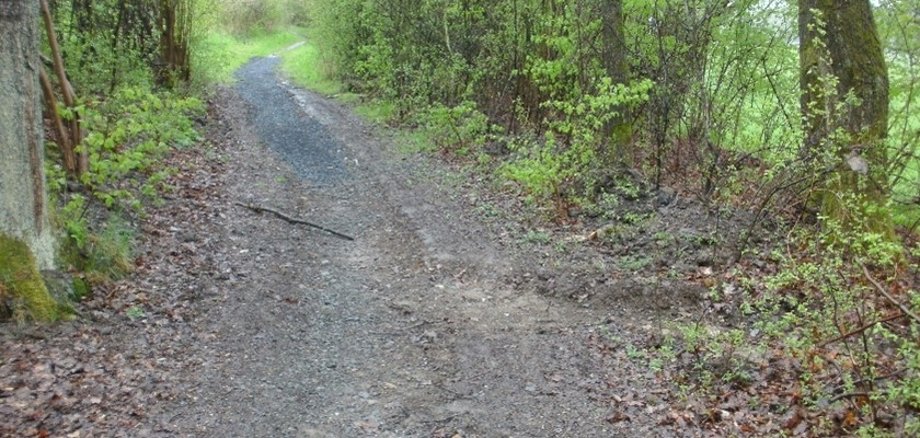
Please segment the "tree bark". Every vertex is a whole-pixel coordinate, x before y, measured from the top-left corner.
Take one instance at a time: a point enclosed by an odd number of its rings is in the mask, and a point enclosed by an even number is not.
[[[612,79],[614,84],[626,83],[628,74],[627,70],[623,7],[622,0],[600,0],[600,7],[603,41],[601,59],[607,75]],[[629,117],[626,113],[627,107],[617,108],[619,115],[606,123],[603,130],[606,147],[605,155],[612,157],[621,156],[619,149],[627,142],[632,135],[632,128],[628,123]],[[608,161],[613,161],[609,157]]]
[[[189,15],[190,7],[189,0],[161,0],[159,13],[160,41],[160,57],[163,65],[158,74],[158,83],[174,88],[179,80],[186,82],[190,80],[191,74],[189,55],[189,41],[191,29],[191,24]]]
[[[6,0],[0,3],[0,103],[0,158],[0,233],[21,240],[26,243],[33,253],[39,266],[44,269],[53,267],[54,257],[53,239],[48,223],[43,162],[43,138],[41,110],[41,89],[39,85],[39,72],[42,66],[39,60],[39,3],[33,0]]]
[[[889,87],[887,68],[869,0],[799,0],[799,15],[801,107],[806,125],[805,156],[813,161],[829,154],[835,158],[833,175],[820,199],[822,212],[837,220],[846,209],[839,201],[848,195],[854,195],[872,203],[880,204],[887,198],[887,156],[885,142],[888,127]],[[846,144],[836,140],[832,134],[841,129],[849,136]],[[845,103],[846,97],[850,92],[859,100],[855,103]],[[837,78],[836,86],[827,86],[826,78]],[[885,217],[876,217],[872,220],[885,222]]]
[[[51,51],[54,70],[62,90],[62,99],[66,107],[73,109],[76,107],[76,94],[67,76],[50,9],[47,0],[40,0],[43,21],[45,26],[46,33]],[[69,144],[73,147],[79,146],[83,138],[83,133],[80,121],[79,114],[75,114],[69,121],[70,137]],[[88,154],[84,151],[78,154],[76,162],[75,174],[79,176],[88,170]]]
[[[602,32],[604,52],[601,56],[607,75],[613,79],[614,83],[625,83],[627,76],[626,49],[624,31],[624,20],[622,0],[601,0]]]

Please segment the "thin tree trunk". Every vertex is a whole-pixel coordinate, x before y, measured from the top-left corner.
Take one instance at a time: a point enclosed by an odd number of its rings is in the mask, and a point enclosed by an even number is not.
[[[61,152],[63,157],[65,171],[74,176],[77,172],[77,161],[74,150],[74,146],[67,132],[62,119],[57,110],[57,100],[53,90],[52,84],[43,68],[39,68],[40,79],[40,83],[42,87],[47,113],[51,119]]]
[[[40,0],[43,19],[52,54],[52,58],[54,69],[62,90],[62,96],[65,106],[72,109],[76,107],[76,96],[72,86],[67,77],[50,10],[47,0]],[[74,114],[69,122],[70,134],[70,144],[75,146],[80,144],[83,137],[83,133],[78,114]],[[76,172],[78,176],[88,170],[88,154],[84,151],[79,154],[77,161]]]
[[[601,0],[603,51],[601,59],[607,75],[617,84],[626,82],[628,76],[627,71],[624,29],[624,18],[621,0]],[[605,153],[609,157],[609,161],[613,161],[613,157],[620,155],[617,150],[622,144],[627,142],[632,133],[627,121],[629,117],[626,113],[626,108],[617,108],[619,115],[606,123],[603,132],[607,144]]]

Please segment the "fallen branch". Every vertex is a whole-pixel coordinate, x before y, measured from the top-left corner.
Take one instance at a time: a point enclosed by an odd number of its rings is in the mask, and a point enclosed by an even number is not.
[[[266,212],[271,213],[283,220],[289,223],[303,225],[324,231],[337,237],[350,241],[355,241],[353,237],[349,236],[319,225],[301,219],[293,218],[275,210],[265,207],[235,202],[235,204],[258,213]]]
[[[863,269],[865,276],[869,282],[873,284],[878,291],[892,304],[899,308],[904,314],[908,316],[916,322],[920,324],[920,317],[911,311],[911,309],[899,301],[887,291],[881,283],[873,277],[865,265],[861,265]]]

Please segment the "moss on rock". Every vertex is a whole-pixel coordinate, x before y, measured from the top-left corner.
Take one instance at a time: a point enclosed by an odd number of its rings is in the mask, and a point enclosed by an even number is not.
[[[30,321],[43,322],[50,322],[59,320],[63,315],[64,308],[50,295],[40,274],[34,257],[26,244],[19,240],[0,234],[0,302],[4,308],[6,316],[20,322]]]

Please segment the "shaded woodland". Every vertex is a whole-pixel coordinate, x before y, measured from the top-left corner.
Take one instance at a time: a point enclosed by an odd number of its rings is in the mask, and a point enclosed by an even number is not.
[[[697,395],[704,410],[695,417],[698,424],[718,423],[727,394],[763,408],[757,425],[780,421],[787,432],[817,435],[910,436],[920,434],[920,293],[917,286],[920,251],[920,3],[916,0],[489,0],[154,0],[41,0],[38,5],[16,0],[0,5],[1,34],[0,84],[19,93],[2,98],[45,122],[0,112],[0,131],[26,133],[0,145],[13,158],[3,172],[29,184],[3,184],[2,260],[15,260],[0,268],[0,315],[18,323],[74,318],[81,301],[129,274],[138,261],[132,247],[147,206],[162,203],[176,170],[163,162],[172,151],[200,146],[208,99],[251,56],[282,52],[284,75],[355,107],[357,112],[398,132],[414,152],[436,156],[486,180],[518,201],[533,223],[578,229],[587,236],[583,244],[616,251],[639,269],[653,270],[633,241],[680,242],[673,230],[651,230],[641,226],[683,199],[715,224],[730,216],[740,226],[732,236],[694,236],[697,245],[719,247],[724,259],[699,263],[700,280],[712,292],[697,321],[676,324],[643,355],[657,372],[674,377],[674,392]],[[37,266],[52,264],[71,279],[63,288],[36,287]],[[50,240],[38,237],[53,227],[58,254],[49,257]],[[641,201],[656,207],[640,214],[627,209]],[[734,309],[730,322],[716,315],[724,306]],[[664,266],[656,275],[676,275]]]

